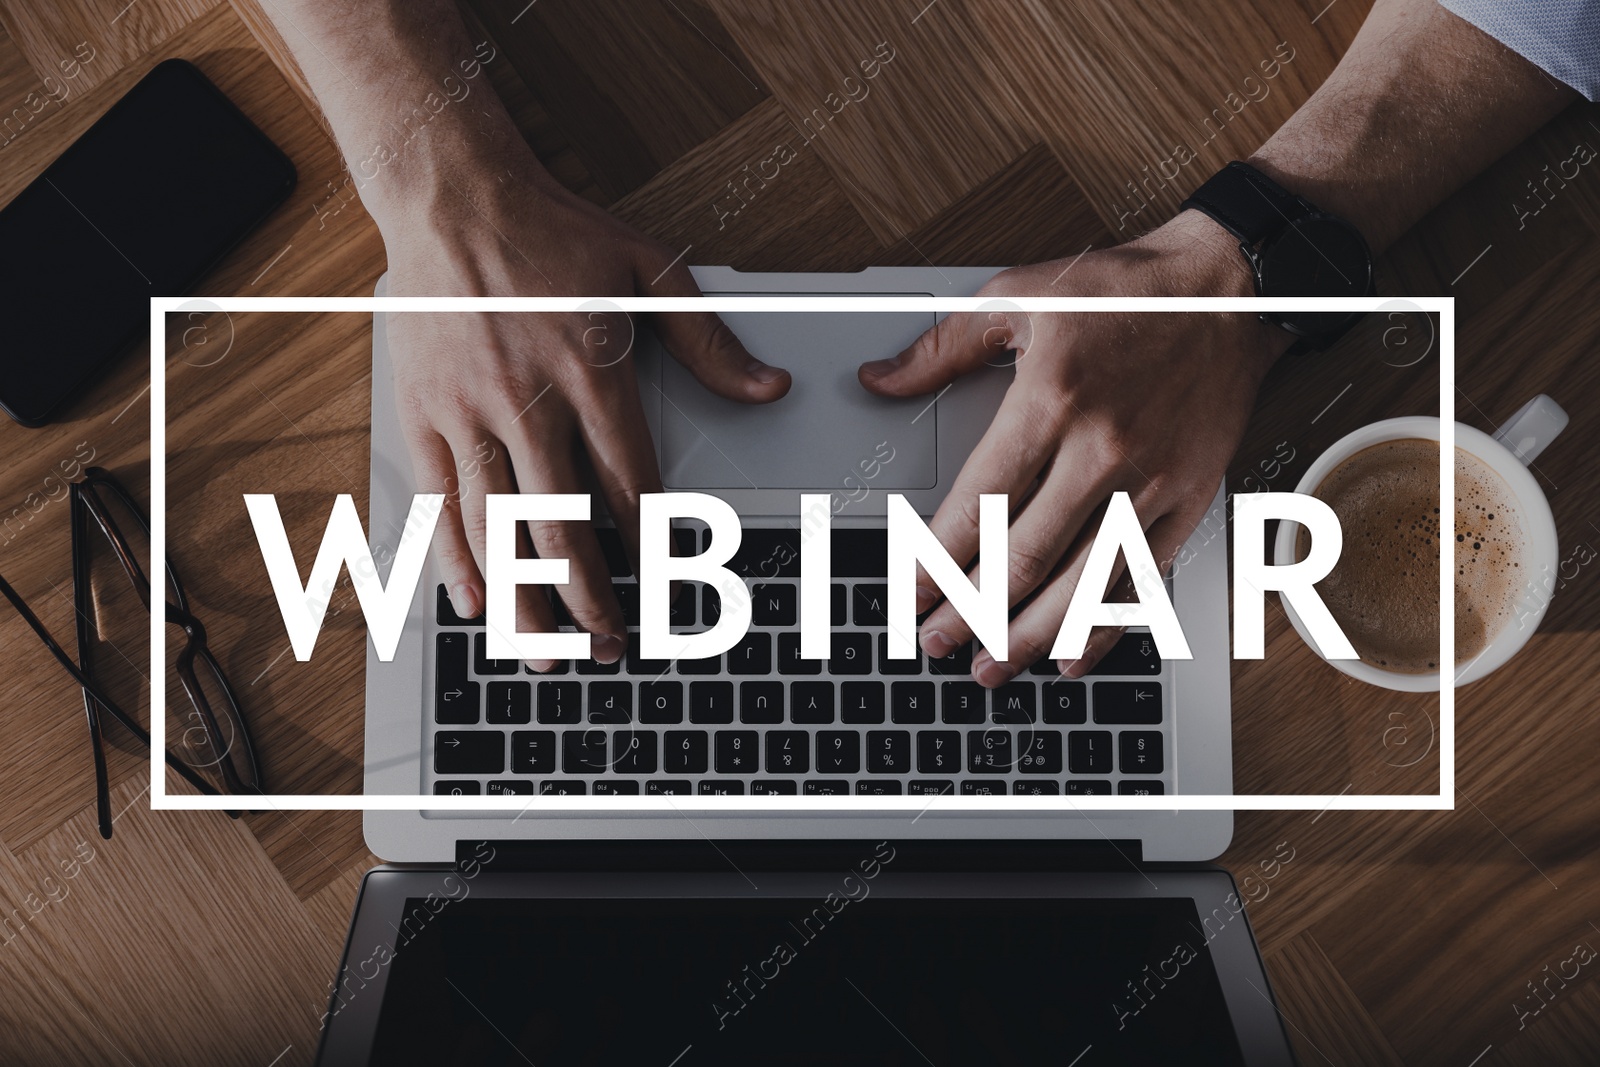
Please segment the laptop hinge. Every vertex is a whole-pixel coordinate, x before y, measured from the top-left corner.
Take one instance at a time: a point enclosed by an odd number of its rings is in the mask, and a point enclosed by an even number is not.
[[[519,840],[457,841],[456,866],[511,871],[718,871],[730,869],[757,871],[823,870],[852,866],[864,856],[872,856],[881,842],[861,840],[725,840],[714,842],[703,840],[539,841]],[[1093,841],[892,840],[896,871],[1018,871],[1045,872],[1125,868],[1143,858],[1139,841]]]

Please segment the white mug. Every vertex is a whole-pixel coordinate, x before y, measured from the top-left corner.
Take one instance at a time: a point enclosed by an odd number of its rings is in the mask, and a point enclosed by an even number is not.
[[[1462,685],[1483,677],[1510,660],[1533,635],[1549,603],[1558,563],[1557,531],[1546,497],[1527,467],[1567,425],[1568,414],[1549,396],[1541,394],[1528,402],[1492,436],[1457,422],[1454,443],[1493,471],[1508,485],[1523,521],[1525,540],[1522,563],[1527,579],[1513,619],[1507,622],[1479,655],[1455,669],[1454,685]],[[1358,429],[1337,441],[1310,466],[1294,491],[1310,496],[1332,471],[1357,452],[1385,441],[1414,438],[1439,440],[1440,420],[1436,417],[1414,416],[1384,420]],[[1440,672],[1413,674],[1386,670],[1360,660],[1329,659],[1330,664],[1353,678],[1392,690],[1422,692],[1440,689]],[[1275,563],[1280,566],[1295,562],[1299,523],[1281,521],[1275,543]],[[1321,652],[1292,606],[1284,600],[1283,608],[1302,639],[1314,650]]]

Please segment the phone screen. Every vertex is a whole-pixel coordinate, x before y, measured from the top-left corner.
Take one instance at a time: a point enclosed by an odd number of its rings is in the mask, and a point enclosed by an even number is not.
[[[28,425],[40,425],[148,329],[149,297],[188,293],[208,269],[287,197],[296,179],[291,161],[191,64],[178,59],[160,63],[0,213],[0,290],[10,308],[0,349],[0,403],[13,418]]]

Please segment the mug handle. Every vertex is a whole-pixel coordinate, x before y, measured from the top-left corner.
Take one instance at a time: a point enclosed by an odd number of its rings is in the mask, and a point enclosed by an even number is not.
[[[1530,465],[1568,424],[1569,416],[1550,395],[1540,394],[1526,403],[1504,424],[1493,433],[1493,439],[1508,449],[1526,466]]]

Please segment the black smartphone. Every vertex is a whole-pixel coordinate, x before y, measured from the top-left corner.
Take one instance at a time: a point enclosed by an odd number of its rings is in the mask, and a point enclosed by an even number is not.
[[[216,262],[287,198],[297,179],[291,160],[192,64],[175,58],[158,64],[0,213],[0,303],[7,309],[0,335],[0,408],[26,426],[41,426],[148,331],[150,297],[187,294]]]

